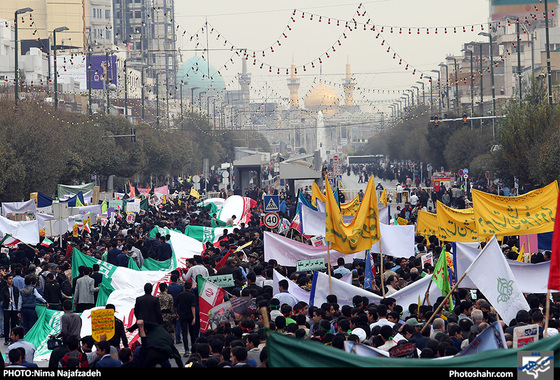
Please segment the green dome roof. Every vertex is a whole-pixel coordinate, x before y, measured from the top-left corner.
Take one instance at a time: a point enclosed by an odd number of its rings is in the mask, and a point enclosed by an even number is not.
[[[214,91],[218,93],[222,92],[225,88],[225,83],[223,78],[213,66],[208,64],[206,60],[198,56],[194,56],[182,64],[179,68],[177,74],[177,84],[183,84],[183,95],[190,97],[194,94],[195,98],[199,93],[204,92]]]

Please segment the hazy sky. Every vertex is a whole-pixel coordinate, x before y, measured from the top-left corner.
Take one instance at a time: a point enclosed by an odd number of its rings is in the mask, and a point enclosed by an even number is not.
[[[249,54],[247,66],[252,78],[253,96],[271,99],[288,95],[286,70],[293,60],[298,68],[298,75],[301,79],[300,98],[320,79],[342,94],[341,84],[345,74],[345,64],[349,61],[360,92],[355,94],[355,100],[367,97],[370,101],[377,102],[401,97],[390,91],[407,89],[421,81],[419,76],[438,75],[431,72],[449,55],[460,55],[463,42],[487,40],[478,34],[489,20],[489,0],[377,0],[360,3],[342,0],[287,0],[274,2],[266,0],[223,0],[191,1],[175,0],[175,20],[177,27],[177,41],[184,61],[195,55],[209,54],[199,49],[206,49],[208,40],[210,64],[224,76],[228,89],[237,88],[236,74],[241,71],[243,55],[237,55],[230,47],[246,48]],[[359,29],[345,30],[346,21],[356,20]],[[207,20],[212,29],[201,32]],[[374,24],[376,31],[370,30]]]

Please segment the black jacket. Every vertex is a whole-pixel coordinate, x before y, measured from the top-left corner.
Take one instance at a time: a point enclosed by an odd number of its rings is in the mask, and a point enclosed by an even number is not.
[[[8,286],[3,286],[0,294],[0,298],[3,302],[3,310],[8,310],[9,306],[10,294]],[[13,290],[13,294],[15,306],[16,310],[18,308],[18,304],[20,296],[20,293],[18,288],[14,285],[12,288]]]
[[[145,321],[159,324],[163,324],[163,319],[161,311],[161,307],[158,298],[149,294],[143,294],[145,295],[136,298],[134,310],[134,314],[137,320],[141,319]]]

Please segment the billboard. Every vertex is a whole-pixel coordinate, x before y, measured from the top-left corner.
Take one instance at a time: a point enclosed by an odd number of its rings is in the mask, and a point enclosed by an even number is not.
[[[91,55],[91,67],[89,71],[91,78],[91,88],[95,90],[100,89],[104,89],[106,75],[108,75],[107,79],[107,83],[112,83],[117,85],[117,57],[113,55],[114,56],[108,56],[109,60],[107,65],[107,55]],[[87,78],[87,72],[86,75]]]
[[[80,90],[87,90],[87,61],[85,55],[61,55],[57,54],[57,63],[58,83],[68,83],[71,77],[76,82],[80,84]],[[54,60],[51,55],[51,69],[54,73]]]
[[[88,72],[91,78],[91,88],[95,90],[100,90],[104,89],[105,76],[107,73],[106,55],[91,55],[91,66],[89,70],[87,69],[89,64],[87,55],[57,55],[57,65],[58,79],[59,83],[65,83],[69,82],[71,77],[76,82],[80,84],[80,90],[89,90]],[[108,75],[109,83],[117,84],[117,56],[109,56],[109,71]],[[51,69],[54,73],[54,64],[51,56]]]

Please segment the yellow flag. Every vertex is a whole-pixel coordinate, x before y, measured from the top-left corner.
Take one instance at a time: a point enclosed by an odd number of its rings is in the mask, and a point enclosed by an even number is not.
[[[80,197],[76,197],[76,201],[75,206],[78,207],[82,207],[84,206],[79,198]]]
[[[192,196],[198,199],[200,196],[200,195],[196,189],[193,188],[195,187],[191,187],[190,194],[190,196]]]
[[[316,201],[318,199],[324,203],[326,203],[326,197],[315,182],[313,182],[312,185],[312,193],[311,202],[315,207],[317,206]]]
[[[416,229],[417,234],[427,238],[433,235],[437,236],[438,232],[437,214],[422,210],[418,210]]]
[[[380,237],[380,232],[378,202],[373,175],[369,181],[362,201],[351,222],[346,224],[343,220],[343,216],[337,202],[331,189],[329,181],[325,178],[326,184],[326,226],[325,237],[326,241],[330,242],[333,249],[344,254],[349,254],[371,249],[372,245],[378,241]]]
[[[383,203],[384,206],[387,207],[387,196],[386,189],[383,189],[382,193],[380,197],[380,202]]]
[[[479,235],[481,239],[495,235],[499,237],[535,234],[554,231],[555,218],[559,191],[558,182],[554,181],[545,187],[534,190],[522,195],[510,197],[491,194],[474,189],[472,191],[473,206]]]
[[[525,243],[523,243],[517,258],[516,261],[521,262],[525,262],[525,256],[524,251],[525,247]]]
[[[360,205],[359,195],[352,200],[347,202],[340,205],[340,210],[343,215],[354,215],[357,211]],[[312,193],[311,202],[316,208],[317,204],[317,199],[326,204],[326,197],[315,182],[313,182],[312,187]]]
[[[436,202],[438,231],[437,237],[442,241],[459,242],[478,242],[478,237],[474,209],[455,209],[445,205],[439,201]]]

